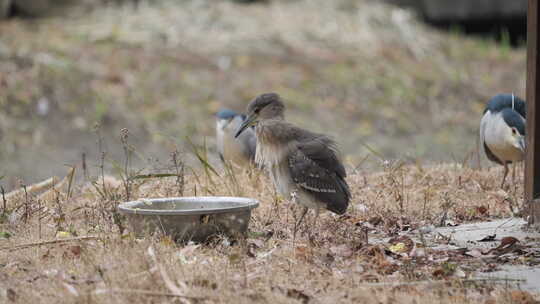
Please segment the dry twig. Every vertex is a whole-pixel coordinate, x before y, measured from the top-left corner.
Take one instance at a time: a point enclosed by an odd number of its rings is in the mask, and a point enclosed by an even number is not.
[[[12,246],[0,247],[0,251],[6,250],[13,251],[37,246],[53,244],[64,243],[68,242],[77,241],[91,240],[100,239],[100,237],[96,236],[80,236],[82,237],[77,237],[61,239],[50,240],[46,241],[36,242],[29,243]]]

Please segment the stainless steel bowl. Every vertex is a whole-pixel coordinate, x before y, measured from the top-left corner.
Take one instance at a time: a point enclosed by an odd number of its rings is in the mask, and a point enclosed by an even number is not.
[[[259,203],[256,199],[236,197],[179,197],[175,198],[142,199],[123,203],[118,206],[119,212],[125,215],[134,233],[139,237],[160,231],[178,241],[190,241],[203,242],[218,234],[223,234],[235,237],[246,233],[249,223],[252,209],[258,207]]]

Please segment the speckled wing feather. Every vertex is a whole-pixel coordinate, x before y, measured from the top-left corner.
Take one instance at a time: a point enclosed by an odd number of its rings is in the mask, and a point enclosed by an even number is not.
[[[341,214],[345,213],[351,196],[348,185],[344,179],[346,176],[345,169],[337,157],[330,140],[324,137],[299,143],[297,149],[290,153],[288,157],[288,163],[291,176],[296,185],[309,193],[316,199],[326,204],[326,208],[334,213]]]

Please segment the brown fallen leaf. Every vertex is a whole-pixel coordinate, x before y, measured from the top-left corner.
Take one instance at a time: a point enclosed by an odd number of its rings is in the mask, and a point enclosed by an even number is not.
[[[437,278],[440,278],[445,276],[445,271],[441,268],[439,268],[434,271],[433,271],[432,275]]]
[[[311,298],[303,292],[297,289],[288,289],[287,292],[287,296],[294,299],[298,300],[302,303],[305,304],[309,303],[309,302]]]
[[[306,246],[299,246],[295,248],[295,256],[298,258],[306,260],[311,260],[313,256],[312,250]]]
[[[534,299],[534,298],[529,292],[525,291],[517,290],[511,291],[510,296],[512,300],[511,302],[517,304],[535,304],[540,303]]]
[[[392,238],[388,241],[391,246],[390,245],[390,250],[395,253],[409,253],[414,247],[414,243],[412,239],[410,237],[406,236],[400,236]]]
[[[478,206],[477,208],[476,206],[476,211],[479,215],[483,215],[487,213],[488,210],[489,209],[484,206]]]
[[[519,241],[517,238],[513,237],[509,236],[511,237],[504,237],[501,241],[500,245],[499,246],[488,251],[488,253],[490,253],[494,252],[499,255],[500,255],[511,252],[515,249],[516,245]]]
[[[516,243],[520,241],[517,238],[513,237],[509,236],[511,237],[505,237],[501,239],[501,243],[498,248],[505,248],[513,246]]]
[[[6,291],[7,297],[10,302],[15,302],[17,300],[18,296],[14,289],[10,288],[9,287]]]
[[[63,257],[66,258],[76,258],[80,256],[81,255],[82,249],[80,245],[75,245],[67,247],[63,254]]]

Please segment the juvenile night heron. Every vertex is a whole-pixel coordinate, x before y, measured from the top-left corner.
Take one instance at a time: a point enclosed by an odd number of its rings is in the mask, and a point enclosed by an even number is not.
[[[274,93],[267,93],[256,97],[248,106],[246,119],[236,134],[238,137],[251,126],[255,126],[255,131],[257,140],[256,163],[267,169],[278,192],[285,197],[297,202],[304,207],[304,211],[298,221],[297,225],[301,222],[309,207],[315,209],[318,215],[319,208],[323,208],[338,214],[342,214],[346,212],[351,195],[345,179],[346,171],[337,156],[337,151],[335,142],[325,135],[312,132],[293,125],[284,120],[284,113],[285,107],[280,96]]]
[[[216,127],[217,149],[222,162],[229,161],[241,166],[254,162],[256,147],[256,140],[254,130],[250,128],[235,139],[235,134],[239,129],[246,117],[246,116],[227,109],[222,109],[216,115]]]
[[[483,146],[486,155],[489,160],[504,166],[504,173],[501,185],[503,188],[508,171],[508,164],[523,160],[525,149],[525,126],[526,122],[525,105],[525,101],[512,94],[499,94],[490,99],[484,112],[480,125],[480,141]]]

